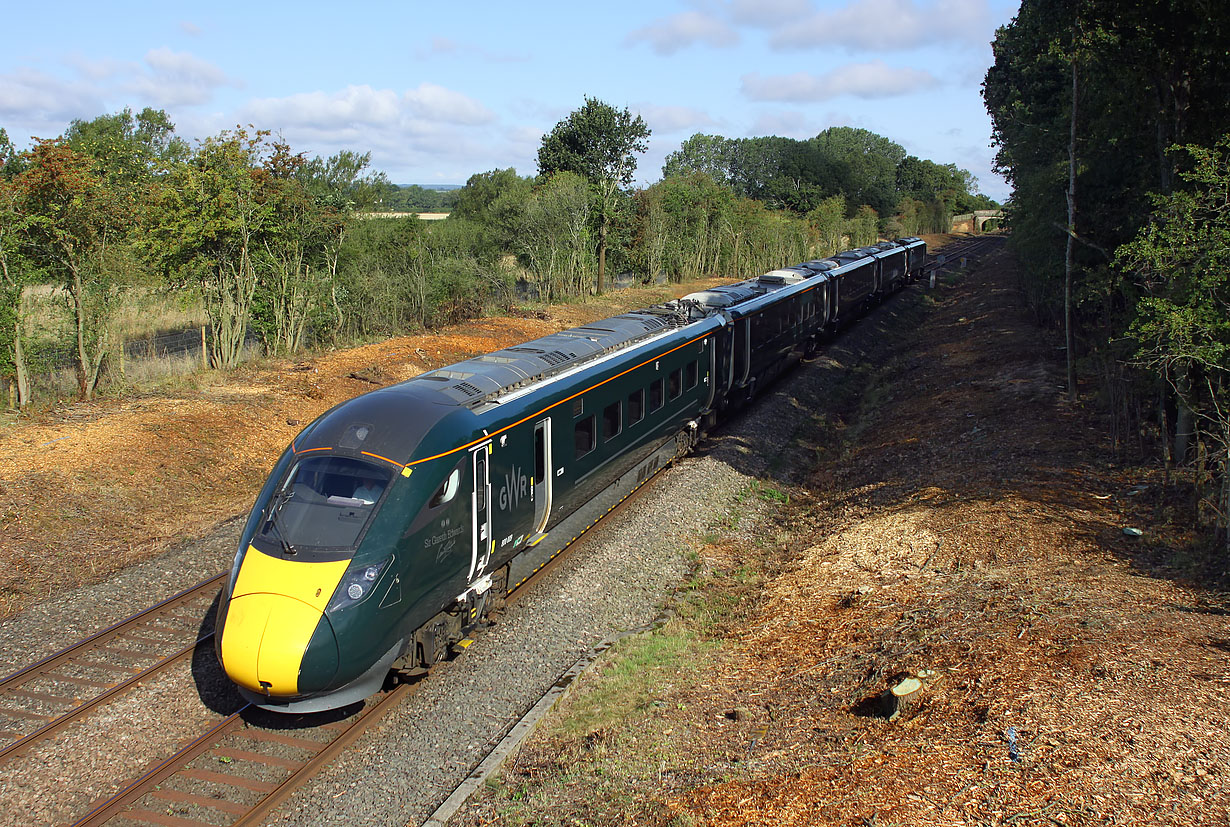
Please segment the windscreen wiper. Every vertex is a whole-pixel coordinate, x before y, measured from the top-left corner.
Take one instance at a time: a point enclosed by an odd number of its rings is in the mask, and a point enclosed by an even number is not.
[[[286,538],[285,533],[280,523],[280,513],[282,508],[293,496],[293,489],[289,488],[278,494],[271,502],[266,521],[266,526],[276,533],[278,541],[285,555],[292,556],[298,552]]]

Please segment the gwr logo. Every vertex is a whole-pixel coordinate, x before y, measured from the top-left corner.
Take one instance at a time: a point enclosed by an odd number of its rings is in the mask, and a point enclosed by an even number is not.
[[[518,467],[514,466],[509,474],[504,474],[504,483],[499,492],[499,507],[501,511],[507,511],[511,508],[516,508],[522,498],[529,495],[529,478]]]
[[[638,469],[636,479],[636,484],[639,485],[643,483],[655,473],[660,468],[660,461],[658,456],[654,456],[650,461]]]

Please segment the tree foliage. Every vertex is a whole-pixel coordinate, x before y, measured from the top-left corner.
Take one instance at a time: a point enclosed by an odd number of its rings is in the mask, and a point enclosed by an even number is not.
[[[836,148],[894,146],[867,132],[830,130],[828,156],[817,149],[822,143],[768,137],[733,141],[717,136],[693,136],[675,159],[678,173],[644,190],[631,190],[633,172],[650,130],[640,117],[589,98],[542,141],[539,176],[521,177],[512,168],[479,173],[447,197],[453,213],[443,222],[378,216],[399,198],[439,196],[438,191],[394,186],[369,168],[370,154],[349,151],[314,159],[260,130],[237,128],[186,146],[163,111],[127,111],[72,122],[62,138],[20,153],[0,134],[0,372],[21,386],[22,294],[30,284],[51,280],[69,291],[85,396],[109,376],[123,382],[122,341],[109,320],[116,301],[164,289],[204,309],[207,362],[218,369],[234,366],[255,343],[270,355],[291,354],[311,345],[339,343],[465,320],[493,305],[509,306],[518,280],[528,295],[552,300],[600,289],[607,268],[649,280],[752,273],[831,253],[840,245],[873,240],[879,228],[874,210],[837,193],[849,170]],[[50,353],[67,343],[59,333],[38,333],[36,351]]]
[[[1121,4],[1103,0],[1025,0],[1013,22],[997,31],[994,63],[987,73],[982,94],[992,118],[997,167],[1015,187],[1009,209],[1013,245],[1028,266],[1022,287],[1041,321],[1055,322],[1070,311],[1071,347],[1081,373],[1100,378],[1100,395],[1110,403],[1114,441],[1121,446],[1129,433],[1159,432],[1165,455],[1181,462],[1193,458],[1207,467],[1220,440],[1215,423],[1230,401],[1215,369],[1226,316],[1217,274],[1205,264],[1216,260],[1220,219],[1210,210],[1220,193],[1215,182],[1224,169],[1225,100],[1230,96],[1230,78],[1221,67],[1230,48],[1230,10],[1223,4],[1189,0],[1160,4]],[[1227,508],[1220,508],[1218,520],[1225,532]],[[1178,142],[1189,146],[1182,153],[1170,149]]]
[[[1222,454],[1230,447],[1230,408],[1226,405],[1230,382],[1230,133],[1210,148],[1190,144],[1183,149],[1192,164],[1178,175],[1187,188],[1154,198],[1152,217],[1133,240],[1117,249],[1117,263],[1134,275],[1143,293],[1129,332],[1139,343],[1137,359],[1166,377],[1195,376],[1201,381],[1184,383],[1187,406],[1209,421]]]
[[[213,367],[223,368],[237,365],[242,352],[258,281],[256,259],[264,233],[270,228],[273,207],[269,197],[270,174],[261,164],[269,150],[268,133],[237,130],[204,140],[187,163],[175,167],[160,205],[161,221],[155,232],[154,252],[172,283],[197,289],[210,323],[209,361]]]
[[[639,115],[633,116],[627,108],[619,110],[595,98],[586,97],[584,105],[559,122],[543,139],[538,154],[538,167],[540,175],[549,177],[558,172],[571,172],[589,181],[594,192],[598,259],[596,292],[603,293],[604,285],[608,234],[618,206],[620,192],[631,185],[637,164],[636,154],[646,151],[650,129]]]
[[[737,196],[763,201],[773,206],[806,215],[834,196],[843,197],[846,215],[852,218],[863,204],[888,218],[909,198],[927,205],[922,211],[911,206],[913,222],[920,225],[913,231],[944,232],[952,214],[996,206],[992,201],[977,192],[977,181],[969,171],[908,156],[899,144],[867,130],[848,127],[832,127],[807,140],[773,137],[730,139],[714,135],[697,134],[683,142],[679,150],[668,155],[662,172],[665,178],[699,172],[732,189]]]
[[[75,326],[74,361],[80,399],[91,399],[96,389],[102,364],[112,345],[109,321],[128,271],[123,261],[123,243],[134,221],[134,203],[128,192],[112,187],[103,176],[95,172],[91,159],[71,149],[65,140],[39,140],[30,154],[29,166],[13,180],[17,210],[24,216],[23,239],[27,257],[45,274],[63,286],[69,299]]]

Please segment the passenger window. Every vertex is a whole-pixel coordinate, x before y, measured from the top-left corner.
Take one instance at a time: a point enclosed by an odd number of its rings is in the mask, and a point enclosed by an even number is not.
[[[603,414],[603,437],[604,441],[609,440],[621,433],[622,429],[622,404],[619,400],[605,407]]]
[[[573,401],[573,416],[576,417],[581,415],[584,410],[583,398],[578,398]]]
[[[593,414],[576,423],[574,432],[575,458],[579,459],[593,451],[596,446],[596,418]]]
[[[639,422],[644,418],[645,410],[645,393],[644,389],[639,389],[631,394],[628,399],[629,417],[629,425],[633,425]]]
[[[697,386],[698,380],[698,361],[692,361],[685,366],[685,388],[689,390]]]
[[[668,391],[669,399],[673,400],[679,397],[682,392],[682,368],[677,368],[669,374],[668,381]]]
[[[456,468],[441,485],[437,490],[429,502],[429,507],[434,508],[444,504],[452,500],[456,494],[459,487],[460,473],[460,469]]]
[[[649,408],[651,412],[656,411],[662,407],[664,399],[663,394],[663,379],[656,379],[650,385],[650,403]]]

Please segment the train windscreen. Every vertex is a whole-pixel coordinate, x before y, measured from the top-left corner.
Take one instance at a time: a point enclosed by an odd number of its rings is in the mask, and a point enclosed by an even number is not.
[[[319,456],[303,459],[294,466],[268,507],[258,535],[259,539],[281,546],[285,551],[292,552],[302,549],[350,549],[355,547],[392,477],[390,469],[366,461],[340,456]]]

